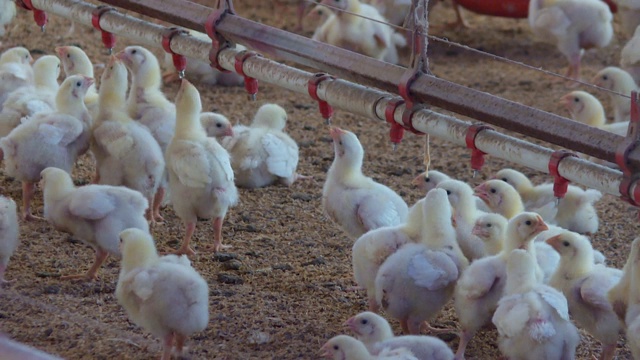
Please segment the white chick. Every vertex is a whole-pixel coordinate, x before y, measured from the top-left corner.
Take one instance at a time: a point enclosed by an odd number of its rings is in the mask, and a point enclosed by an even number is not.
[[[4,37],[9,23],[12,21],[16,14],[16,6],[14,1],[10,0],[0,0],[0,37]],[[2,43],[0,40],[0,47]]]
[[[66,76],[77,75],[83,75],[94,79],[94,66],[89,58],[81,48],[74,46],[63,46],[61,47],[56,47],[55,50],[62,63],[63,68]],[[85,104],[92,118],[95,119],[98,115],[98,93],[94,84],[89,88],[85,97]]]
[[[534,34],[542,40],[556,45],[558,49],[569,61],[567,76],[576,80],[580,78],[580,68],[581,58],[584,51],[593,48],[601,48],[607,46],[613,37],[612,14],[607,4],[600,0],[530,0],[529,5],[528,17],[530,26]]]
[[[488,213],[479,216],[476,220],[475,224],[472,230],[472,234],[476,236],[483,241],[485,257],[495,255],[501,252],[503,248],[507,225],[508,225],[508,220],[500,214]]]
[[[202,112],[200,115],[200,121],[207,134],[207,136],[216,138],[220,142],[227,136],[234,136],[233,127],[230,121],[223,115],[217,113],[211,112]]]
[[[503,216],[508,220],[525,211],[519,193],[509,184],[503,181],[494,179],[483,182],[474,189],[474,193],[487,204],[492,212],[497,213]]]
[[[26,359],[31,360],[62,360],[62,358],[55,356],[49,354],[37,349],[18,342],[10,339],[2,334],[0,334],[0,352],[2,355],[3,360],[22,360]]]
[[[499,300],[503,295],[506,282],[506,262],[511,251],[518,248],[524,249],[535,256],[535,247],[531,245],[535,237],[541,232],[549,228],[538,214],[528,212],[524,212],[511,219],[508,223],[502,252],[496,255],[476,260],[462,274],[455,288],[454,305],[462,330],[460,336],[460,340],[456,354],[456,359],[462,359],[468,344],[478,330],[490,322]],[[536,278],[542,280],[543,275],[540,269],[536,266]]]
[[[592,234],[597,232],[599,224],[598,216],[593,204],[602,197],[602,193],[598,190],[590,189],[584,190],[576,186],[569,185],[567,192],[557,205],[557,210],[555,218],[556,225],[568,230],[577,232],[583,234]],[[527,211],[536,211],[549,206],[550,203],[556,204],[556,199],[554,195],[552,182],[534,186],[531,182],[524,174],[512,169],[502,169],[493,177],[506,182],[515,188],[520,195]]]
[[[418,360],[411,351],[405,348],[391,349],[393,350],[385,349],[378,355],[371,355],[363,343],[352,337],[345,335],[339,335],[334,337],[325,343],[320,350],[322,351],[322,356],[328,359],[339,360],[376,360],[381,359],[390,360]]]
[[[375,7],[362,3],[358,0],[322,0],[320,4],[331,6],[348,12],[338,11],[327,19],[327,21],[321,26],[326,32],[318,37],[326,43],[337,46],[375,58],[379,60],[383,60],[390,47],[396,47],[396,36],[393,36],[393,31],[386,25],[363,18],[360,15],[383,22],[388,22],[378,11]]]
[[[119,235],[122,253],[121,269],[115,293],[118,303],[123,306],[132,321],[163,341],[163,354],[161,359],[166,360],[170,359],[174,342],[178,354],[183,356],[185,342],[191,334],[202,331],[206,328],[209,319],[208,298],[209,289],[207,283],[193,267],[186,256],[170,255],[159,257],[152,236],[147,232],[135,228],[122,231]]]
[[[383,227],[371,230],[365,233],[355,241],[352,250],[352,260],[354,276],[356,283],[367,291],[369,310],[378,312],[378,305],[375,295],[375,279],[379,268],[390,255],[406,244],[419,242],[422,229],[422,223],[425,217],[424,213],[426,210],[429,214],[439,211],[440,204],[434,201],[436,192],[429,192],[426,197],[417,202],[410,210],[407,221],[401,225]]]
[[[457,236],[457,241],[465,256],[470,261],[481,258],[485,256],[483,242],[476,236],[472,234],[472,230],[478,217],[485,213],[476,209],[472,188],[464,182],[457,180],[449,180],[440,183],[437,188],[446,190],[450,203],[454,209],[455,229]]]
[[[147,200],[138,192],[127,188],[104,185],[90,185],[79,187],[75,186],[69,174],[58,168],[50,167],[42,170],[42,183],[44,202],[44,216],[57,230],[69,233],[75,238],[81,240],[95,249],[96,257],[94,264],[86,274],[65,276],[61,279],[96,279],[98,270],[109,254],[120,256],[118,233],[125,229],[136,228],[148,232],[148,224],[144,217],[144,213],[148,206]]]
[[[388,19],[388,22],[395,25],[402,26],[411,8],[411,0],[370,0],[369,3],[377,9],[381,15]],[[428,6],[428,11],[430,12],[433,6],[438,3],[438,0],[430,0]]]
[[[569,318],[567,299],[561,292],[547,285],[541,284],[536,277],[535,268],[535,258],[525,250],[517,249],[510,253],[507,263],[507,279],[504,293],[493,316],[492,321],[496,326],[499,334],[498,341],[499,348],[503,355],[511,359],[574,359],[576,348],[580,340],[578,331]]]
[[[128,46],[116,56],[123,61],[132,74],[132,82],[127,101],[127,109],[129,116],[138,121],[149,129],[165,154],[168,146],[175,132],[176,122],[176,110],[174,104],[169,101],[161,90],[162,80],[158,61],[154,54],[140,46]],[[160,213],[160,207],[164,198],[167,186],[167,180],[166,175],[157,191],[152,210],[153,217],[158,221],[164,220]]]
[[[147,213],[147,218],[152,224],[156,222],[151,210],[156,199],[156,195],[165,170],[165,162],[162,150],[146,127],[135,121],[126,113],[127,70],[123,63],[114,57],[107,66],[102,76],[101,82],[98,114],[93,129],[92,144],[91,148],[96,160],[96,183],[117,186],[121,185],[140,192],[146,197],[151,207]]]
[[[638,88],[633,78],[628,72],[616,67],[607,67],[596,74],[592,81],[595,85],[629,97],[632,91],[637,90]],[[628,122],[630,119],[630,106],[631,102],[630,98],[620,96],[609,92],[609,95],[614,112],[614,122]]]
[[[0,111],[2,111],[4,103],[10,93],[21,87],[33,84],[34,80],[33,70],[31,66],[33,60],[28,49],[21,47],[15,47],[4,51],[0,57]]]
[[[83,96],[94,80],[80,75],[74,75],[66,79],[60,88],[56,97],[57,112],[42,112],[36,114],[26,122],[17,127],[8,135],[0,140],[0,145],[5,155],[5,173],[22,182],[22,192],[23,200],[22,217],[26,220],[38,219],[31,213],[31,203],[35,190],[35,184],[40,178],[40,174],[46,167],[56,167],[70,173],[77,158],[88,150],[90,142],[90,117],[83,101]]]
[[[634,32],[640,24],[640,0],[616,0],[618,8],[618,14],[621,20],[622,27],[627,36],[634,34]]]
[[[636,238],[632,243],[629,255],[628,255],[627,260],[622,270],[622,276],[618,282],[608,291],[607,296],[608,301],[610,302],[614,311],[620,320],[624,322],[627,314],[631,298],[631,289],[634,284],[634,281],[638,281],[638,278],[634,278],[636,263],[640,254],[640,238]]]
[[[640,24],[635,30],[633,37],[627,42],[621,51],[620,60],[620,64],[625,70],[631,74],[637,84],[640,84]],[[640,19],[640,16],[637,17]]]
[[[626,333],[627,343],[633,355],[634,360],[640,358],[640,286],[638,285],[640,282],[640,248],[640,239],[636,238],[633,243],[631,251],[625,269],[624,277],[628,278],[628,289],[626,293],[627,306],[624,320],[627,326]],[[609,295],[612,294],[610,289]]]
[[[569,302],[569,310],[575,322],[603,344],[600,359],[609,360],[614,358],[618,336],[622,329],[622,325],[607,298],[607,292],[622,278],[622,271],[602,265],[594,265],[593,249],[589,240],[583,236],[570,232],[565,232],[546,240],[561,256],[560,265],[551,279],[550,285],[563,292]]]
[[[445,342],[436,337],[416,335],[394,336],[391,326],[386,319],[372,312],[363,312],[348,319],[345,323],[362,343],[366,346],[369,352],[374,355],[378,354],[384,349],[390,349],[405,348],[411,351],[416,358],[420,360],[452,360],[454,355],[452,351]]]
[[[210,62],[206,62],[192,57],[187,57],[185,73],[185,77],[191,81],[205,85],[239,86],[245,82],[243,77],[234,72],[221,72],[210,65]],[[173,64],[172,55],[165,52],[164,59],[164,65],[167,71],[161,75],[165,82],[177,81],[180,79],[178,73]],[[211,39],[207,34],[189,29],[184,29],[192,36],[197,39],[211,44]],[[244,50],[247,48],[239,44],[236,44],[236,50]]]
[[[238,192],[234,182],[234,174],[232,169],[228,152],[213,138],[208,137],[199,120],[202,108],[200,96],[196,88],[184,79],[176,97],[178,120],[175,134],[165,154],[166,165],[169,175],[171,194],[171,200],[175,212],[185,224],[186,232],[182,246],[176,253],[181,254],[196,254],[189,246],[198,218],[212,219],[214,234],[214,251],[219,251],[222,247],[222,224],[228,208],[236,204],[238,200]]]
[[[56,56],[47,55],[38,59],[33,66],[33,72],[36,80],[32,86],[23,86],[9,94],[7,98],[0,114],[0,137],[6,136],[15,128],[21,124],[21,120],[26,117],[30,117],[39,112],[53,112],[56,108],[56,94],[59,89],[59,85],[57,79],[60,73],[60,61]]]
[[[398,225],[406,221],[408,213],[408,207],[404,200],[392,190],[386,186],[376,182],[362,173],[362,164],[364,156],[364,150],[356,135],[348,131],[333,126],[329,131],[333,141],[335,156],[332,164],[329,169],[323,188],[322,206],[328,217],[345,231],[351,238],[356,239],[366,232],[381,227]]]
[[[457,243],[455,232],[451,221],[452,215],[445,190],[435,189],[429,192],[434,194],[434,198],[424,202],[423,227],[421,234],[421,242],[417,244],[406,244],[387,259],[380,268],[375,280],[376,300],[389,316],[398,319],[405,334],[419,334],[422,323],[431,320],[452,298],[455,285],[461,273],[469,265]],[[429,327],[431,331],[437,330]],[[437,211],[432,210],[439,207]]]
[[[11,256],[15,251],[19,243],[19,231],[17,210],[15,202],[11,198],[0,196],[0,286],[9,282],[5,280],[4,275]]]
[[[301,27],[305,30],[309,30],[313,29],[314,33],[315,34],[311,37],[315,40],[320,41],[325,41],[316,38],[320,36],[322,26],[330,16],[334,14],[332,10],[323,5],[316,5],[313,9],[308,12],[301,20]],[[301,1],[301,3],[305,3],[305,1]]]
[[[424,172],[415,177],[412,181],[412,184],[417,185],[415,186],[426,194],[430,190],[436,187],[437,185],[446,180],[455,180],[447,175],[439,171],[435,170],[429,170],[428,173]],[[490,212],[490,210],[484,201],[476,196],[474,196],[475,201],[477,209],[486,212]]]
[[[306,178],[296,172],[299,157],[297,144],[284,130],[286,126],[287,114],[283,108],[276,104],[264,104],[257,111],[251,125],[247,127],[240,125],[234,128],[234,135],[223,139],[222,145],[230,154],[235,175],[235,181],[237,186],[248,188],[258,188],[267,186],[278,182],[288,186],[292,185],[296,180]]]

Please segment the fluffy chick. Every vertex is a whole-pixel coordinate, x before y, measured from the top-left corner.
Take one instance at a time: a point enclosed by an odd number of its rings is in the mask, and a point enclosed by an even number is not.
[[[4,103],[10,93],[21,87],[29,85],[34,83],[34,77],[33,70],[31,66],[33,60],[28,49],[21,47],[15,47],[4,51],[0,57],[0,111],[2,111]]]
[[[604,109],[600,101],[592,95],[583,91],[573,91],[561,97],[560,101],[570,113],[572,119],[583,123],[587,125],[596,127],[622,136],[626,136],[628,125],[628,121],[609,124],[606,123],[606,117]]]
[[[200,121],[207,134],[207,136],[216,138],[220,142],[227,136],[234,136],[233,127],[231,123],[224,115],[212,112],[202,112],[200,115]]]
[[[63,46],[61,47],[56,47],[55,50],[61,62],[66,76],[77,75],[83,75],[94,79],[94,66],[88,56],[81,48],[74,46]],[[87,91],[84,101],[87,108],[92,118],[95,119],[98,115],[98,93],[94,83]]]
[[[15,251],[19,243],[19,231],[17,210],[15,202],[11,198],[0,196],[0,286],[9,282],[4,279],[4,275],[11,256]]]
[[[621,51],[620,58],[620,64],[625,70],[631,74],[637,84],[640,84],[640,25],[635,30],[633,37],[627,42]],[[640,9],[640,2],[639,4],[639,11]]]
[[[386,186],[376,182],[362,173],[362,166],[364,155],[364,150],[356,135],[348,131],[333,126],[329,132],[333,140],[335,155],[333,162],[328,171],[323,188],[322,206],[325,212],[331,220],[343,229],[351,238],[356,239],[366,232],[381,227],[398,225],[407,220],[408,207],[404,200],[392,190]]]
[[[127,85],[127,71],[125,65],[113,57],[102,75],[101,83],[98,114],[92,132],[92,152],[96,160],[96,183],[117,186],[121,185],[140,192],[145,196],[151,205],[146,217],[151,223],[155,223],[155,218],[152,213],[153,206],[159,186],[165,170],[165,163],[163,154],[161,149],[146,127],[135,121],[127,114],[125,106]]]
[[[627,307],[624,320],[627,326],[626,334],[628,346],[631,350],[634,359],[640,358],[640,271],[640,239],[635,239],[632,245],[631,252],[627,264],[629,265],[625,267],[625,277],[628,277],[629,281],[627,296]]]
[[[593,249],[589,240],[583,236],[570,232],[565,232],[545,240],[561,255],[560,265],[550,280],[550,285],[564,293],[569,303],[569,310],[575,322],[603,344],[600,359],[605,360],[613,359],[615,354],[618,335],[622,329],[622,325],[607,298],[607,292],[622,278],[622,271],[601,265],[594,265]]]
[[[12,21],[16,14],[16,6],[13,0],[0,0],[0,37],[4,37],[9,23]],[[3,44],[0,40],[0,46]]]
[[[222,145],[230,154],[235,175],[236,186],[248,188],[258,188],[267,186],[278,182],[288,186],[292,185],[297,179],[308,178],[296,172],[299,157],[297,144],[284,130],[286,126],[287,114],[283,108],[276,104],[264,104],[258,109],[252,122],[249,127],[239,125],[233,128],[234,135],[223,139]]]
[[[88,150],[90,141],[90,117],[82,99],[94,80],[77,74],[66,79],[61,86],[56,96],[56,112],[39,112],[27,121],[17,127],[8,135],[0,140],[0,145],[5,156],[5,173],[22,182],[22,193],[23,199],[22,217],[26,220],[38,219],[31,212],[31,203],[35,190],[35,184],[40,178],[40,174],[46,167],[56,167],[70,173],[77,158]]]
[[[109,254],[120,256],[118,233],[125,229],[136,228],[148,232],[148,224],[144,217],[144,213],[148,206],[148,202],[139,192],[122,187],[117,187],[105,185],[90,185],[79,187],[75,187],[69,174],[58,168],[50,167],[42,170],[42,183],[44,202],[44,217],[58,230],[72,234],[74,238],[78,239],[93,247],[96,253],[95,263],[86,274],[66,276],[62,279],[76,279],[81,278],[96,279],[98,270]]]
[[[616,67],[607,67],[596,74],[592,80],[595,85],[630,97],[631,92],[637,90],[638,88],[633,78],[628,72]],[[608,93],[610,98],[614,113],[614,122],[628,122],[630,119],[630,109],[631,99],[627,97],[623,97],[613,93]]]
[[[631,293],[631,288],[633,285],[633,280],[638,281],[638,278],[634,278],[636,262],[640,256],[640,238],[636,238],[631,245],[631,249],[626,262],[622,270],[622,276],[618,282],[608,291],[607,296],[608,301],[610,302],[614,311],[620,320],[624,322],[627,315]]]
[[[471,233],[479,238],[483,241],[485,257],[495,255],[501,252],[503,248],[505,234],[508,223],[508,220],[500,214],[488,213],[479,216],[476,221]]]
[[[534,257],[525,250],[517,249],[510,253],[507,263],[507,277],[504,295],[500,300],[492,319],[498,330],[498,343],[500,351],[508,358],[515,359],[575,359],[575,351],[580,339],[577,328],[572,324],[569,316],[567,300],[563,294],[554,288],[540,283],[536,276]]]
[[[507,219],[511,219],[512,218],[520,213],[524,212],[524,207],[520,195],[511,185],[500,180],[493,179],[486,181],[479,185],[474,189],[474,193],[487,204],[492,212],[502,215]]]
[[[542,40],[556,45],[558,49],[569,61],[567,76],[576,80],[580,78],[580,68],[581,58],[584,51],[593,48],[601,48],[607,46],[613,37],[612,14],[607,4],[600,0],[530,0],[529,5],[528,18],[530,27],[535,35]]]
[[[175,134],[166,152],[165,157],[169,177],[171,192],[171,200],[175,212],[185,224],[186,232],[182,246],[176,253],[181,254],[196,254],[189,246],[198,218],[212,219],[214,234],[214,251],[219,251],[222,247],[222,224],[229,207],[235,205],[238,200],[238,194],[228,152],[219,144],[215,138],[208,137],[200,122],[200,115],[202,108],[200,96],[196,88],[184,79],[176,97],[178,120]]]
[[[455,288],[454,305],[462,330],[460,336],[460,340],[456,354],[457,359],[464,358],[464,353],[469,342],[478,330],[489,323],[500,299],[503,295],[506,282],[506,264],[508,257],[512,250],[522,248],[535,256],[535,247],[531,245],[535,237],[541,232],[549,228],[539,215],[531,212],[524,212],[508,221],[503,249],[499,254],[474,261],[462,275]],[[542,271],[536,265],[536,276],[540,281],[543,276]]]
[[[434,193],[432,201],[425,201],[424,217],[420,243],[405,245],[387,258],[378,271],[375,281],[376,300],[389,315],[399,320],[405,334],[419,334],[422,323],[432,319],[452,297],[455,285],[461,273],[468,266],[468,262],[457,244],[455,232],[451,221],[452,215],[446,192],[441,189],[434,189],[430,193]]]
[[[584,190],[576,186],[569,185],[567,192],[564,197],[558,202],[555,220],[556,224],[565,229],[583,234],[592,234],[598,231],[599,224],[599,219],[593,204],[602,197],[602,193],[598,190],[590,189]],[[506,182],[515,188],[520,195],[527,211],[535,211],[544,208],[548,210],[549,203],[556,204],[556,200],[553,190],[553,183],[547,183],[535,186],[524,174],[512,169],[502,169],[493,177]]]
[[[380,359],[397,360],[418,360],[408,349],[404,348],[395,349],[391,350],[387,349],[383,350],[379,355],[371,355],[363,343],[352,337],[345,335],[338,335],[329,340],[321,348],[323,357],[335,360],[376,360]]]
[[[412,182],[415,186],[426,194],[430,190],[436,187],[437,185],[446,180],[454,180],[446,174],[436,170],[429,170],[428,173],[426,171],[420,174],[413,179]],[[475,200],[477,209],[485,212],[489,212],[490,210],[483,200],[474,195]]]
[[[138,229],[126,229],[119,234],[122,256],[121,269],[115,293],[118,303],[123,306],[132,321],[163,341],[163,360],[170,360],[174,341],[177,353],[183,356],[185,340],[192,334],[204,330],[209,321],[208,302],[208,284],[197,271],[192,268],[187,256],[178,257],[174,255],[159,256],[151,235]]]
[[[618,7],[618,14],[621,20],[622,27],[627,36],[628,36],[634,33],[640,25],[640,0],[615,0]]]
[[[365,345],[371,354],[376,355],[385,349],[390,349],[405,348],[411,351],[415,357],[421,360],[453,360],[453,352],[445,342],[436,337],[416,335],[394,336],[391,326],[383,317],[372,312],[363,312],[348,319],[345,323],[361,342]]]

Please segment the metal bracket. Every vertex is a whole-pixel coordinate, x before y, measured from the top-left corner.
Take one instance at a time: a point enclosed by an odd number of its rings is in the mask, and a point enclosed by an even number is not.
[[[115,9],[108,6],[102,5],[95,8],[92,12],[92,16],[91,21],[94,28],[101,32],[102,41],[105,46],[108,50],[108,54],[111,55],[114,47],[115,47],[116,39],[114,34],[106,31],[101,27],[100,22],[101,16],[110,11],[115,11]]]
[[[318,101],[319,105],[319,109],[322,116],[325,120],[328,125],[330,125],[333,114],[333,108],[325,101],[320,99],[317,94],[318,87],[320,83],[326,80],[333,80],[337,79],[333,76],[324,73],[316,73],[308,82],[308,92],[312,99]]]
[[[162,36],[162,46],[164,50],[172,56],[172,61],[174,66],[178,73],[180,79],[184,78],[187,62],[186,57],[183,55],[174,52],[171,48],[171,42],[174,36],[179,35],[187,35],[189,34],[186,30],[175,27],[170,27],[163,31]]]
[[[250,101],[256,101],[256,95],[258,92],[258,80],[249,76],[245,74],[244,69],[244,64],[246,60],[252,57],[262,57],[262,55],[252,51],[244,50],[236,54],[235,59],[234,67],[237,74],[244,77],[244,81],[245,89],[248,92]]]
[[[404,134],[404,127],[395,121],[395,112],[398,107],[406,102],[402,99],[394,98],[388,102],[385,108],[385,119],[390,125],[390,131],[389,135],[394,151],[396,150],[398,144],[402,141]]]
[[[211,63],[211,66],[222,72],[229,73],[230,71],[221,66],[218,61],[218,57],[221,51],[235,46],[235,44],[224,37],[215,29],[218,25],[227,14],[235,15],[235,11],[231,0],[218,0],[218,4],[216,9],[210,13],[205,23],[205,28],[207,35],[212,39],[212,47],[209,54],[209,59]]]
[[[477,148],[475,143],[477,135],[482,131],[487,130],[494,130],[493,128],[485,124],[473,124],[468,127],[465,137],[465,141],[466,145],[471,151],[471,166],[473,170],[473,176],[475,177],[476,173],[481,170],[484,164],[485,160],[484,156],[486,153]]]
[[[635,169],[630,168],[628,162],[628,156],[640,143],[640,98],[638,92],[634,91],[631,94],[631,115],[627,135],[619,145],[616,150],[616,163],[623,172],[623,178],[620,184],[619,189],[622,199],[635,206],[640,206],[640,185],[636,184],[640,178],[640,173],[634,172]],[[633,193],[630,192],[633,187],[634,189]]]
[[[568,157],[577,157],[577,154],[564,150],[559,150],[552,153],[548,164],[548,168],[549,172],[554,178],[554,183],[553,187],[554,195],[557,199],[563,198],[566,194],[570,181],[560,175],[558,169],[560,162],[564,159]]]
[[[15,0],[15,3],[22,8],[33,12],[34,22],[40,27],[42,32],[45,32],[45,27],[48,21],[48,15],[43,11],[35,8],[32,3],[32,0]]]

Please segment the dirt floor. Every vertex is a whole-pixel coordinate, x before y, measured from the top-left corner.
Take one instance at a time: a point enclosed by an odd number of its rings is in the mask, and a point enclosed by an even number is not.
[[[189,342],[192,359],[317,359],[319,347],[332,336],[345,332],[342,322],[367,308],[364,293],[346,291],[354,284],[351,268],[351,240],[322,214],[321,193],[325,175],[333,159],[333,147],[314,100],[261,82],[257,103],[248,102],[243,88],[200,87],[205,109],[219,111],[235,122],[247,124],[259,106],[270,101],[282,105],[289,113],[288,130],[300,145],[300,173],[314,176],[314,182],[300,182],[289,188],[278,186],[252,190],[240,189],[240,204],[230,210],[223,229],[224,242],[233,246],[226,254],[212,254],[198,249],[212,242],[211,225],[200,221],[196,232],[193,265],[204,277],[210,286],[210,323],[205,331],[194,335]],[[92,250],[43,222],[21,223],[21,244],[10,262],[6,277],[17,281],[0,292],[0,331],[17,340],[68,359],[150,359],[159,357],[160,342],[129,321],[114,295],[120,261],[111,257],[101,269],[99,282],[66,282],[57,277],[86,270],[95,258]],[[567,115],[557,100],[572,89],[560,79],[485,57],[450,45],[431,42],[431,69],[437,76],[550,112]],[[364,173],[394,189],[411,205],[423,195],[410,182],[423,169],[422,138],[409,134],[396,152],[390,150],[387,125],[340,111],[335,115],[334,124],[357,133],[366,151]],[[526,20],[492,18],[466,13],[472,29],[434,30],[433,34],[494,54],[560,73],[566,71],[566,60],[553,46],[532,41]],[[72,36],[64,36],[71,22],[54,16],[42,35],[28,12],[21,11],[2,47],[27,46],[35,56],[54,53],[54,46],[73,44],[83,47],[97,64],[108,60],[97,31],[79,25]],[[596,205],[602,222],[593,244],[607,256],[610,265],[621,268],[638,228],[637,212],[617,198],[607,195]],[[501,168],[512,164],[490,157],[480,175],[472,180],[468,150],[432,138],[432,167],[476,185]],[[295,28],[296,1],[281,0],[282,8],[269,1],[236,0],[234,4],[239,15],[290,31]],[[626,39],[616,22],[616,37],[606,49],[585,54],[583,76],[588,80],[602,67],[619,64],[619,53]],[[167,223],[152,230],[161,251],[176,249],[185,229],[169,206],[162,211]],[[467,351],[468,359],[498,359],[495,330],[486,330],[473,339]],[[583,332],[577,358],[587,360],[600,353],[600,345]],[[85,156],[73,174],[77,184],[89,182],[94,164]],[[434,8],[433,27],[455,19],[449,2]],[[453,327],[458,323],[450,305],[433,322],[434,327]],[[0,183],[19,204],[21,197],[20,184],[0,174]],[[551,180],[547,175],[516,166],[539,182]],[[618,360],[632,357],[620,336]],[[178,88],[176,83],[165,86],[169,98],[173,98]],[[442,336],[454,350],[458,344],[457,336]],[[37,192],[35,206],[38,215],[42,214],[42,196]],[[125,38],[119,38],[116,51],[129,44]],[[610,110],[607,94],[598,93],[597,95]],[[399,333],[399,324],[393,319],[394,330]]]

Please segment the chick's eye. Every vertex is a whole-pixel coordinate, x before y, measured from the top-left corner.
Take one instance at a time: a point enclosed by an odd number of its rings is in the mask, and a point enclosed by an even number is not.
[[[339,141],[339,145],[343,145],[342,141]]]
[[[604,80],[608,80],[608,76],[607,75],[603,75],[602,78]]]
[[[76,84],[77,87],[80,87],[82,84],[82,82],[78,81]]]
[[[135,50],[134,48],[131,52],[131,54],[136,54],[137,52],[136,48]]]
[[[451,195],[453,193],[449,190],[446,190],[447,194],[447,195]]]
[[[528,220],[524,223],[528,226],[532,225],[532,222],[529,220]]]
[[[72,56],[69,54],[67,54],[67,58],[70,58]]]
[[[366,319],[364,319],[360,322],[364,325],[366,325],[368,322],[368,320]]]
[[[121,244],[123,241],[123,240],[120,236],[119,240]]]
[[[568,247],[570,246],[568,245],[570,245],[568,241],[564,241],[563,244],[563,246]]]
[[[490,191],[491,193],[495,193],[498,191],[494,188],[491,188]]]
[[[338,345],[334,345],[333,348],[335,350],[339,350],[339,346]]]
[[[508,183],[508,182],[507,178],[502,178],[501,180]]]
[[[425,182],[430,182],[430,178],[426,177],[425,178]]]
[[[580,99],[576,97],[575,99],[574,97],[574,102],[578,103],[579,101],[580,103]]]
[[[488,228],[491,228],[492,226],[493,225],[489,223],[485,226]]]
[[[217,122],[216,127],[221,128],[222,126],[222,124],[218,123]]]

